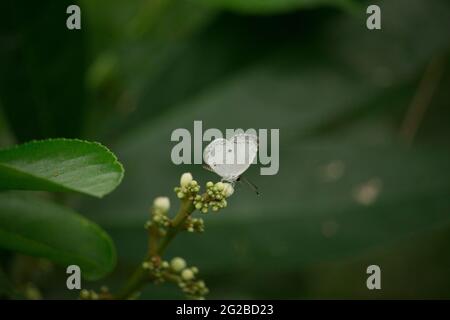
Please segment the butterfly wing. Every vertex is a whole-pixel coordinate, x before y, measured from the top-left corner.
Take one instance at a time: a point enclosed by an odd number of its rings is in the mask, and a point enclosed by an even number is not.
[[[255,159],[258,147],[257,141],[257,137],[253,135],[243,134],[237,134],[229,140],[223,139],[217,139],[211,142],[204,150],[204,159],[206,164],[217,174],[223,178],[221,179],[233,182],[244,172],[245,172]]]

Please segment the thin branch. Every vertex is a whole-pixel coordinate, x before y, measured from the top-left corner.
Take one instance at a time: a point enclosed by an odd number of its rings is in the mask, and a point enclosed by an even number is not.
[[[187,218],[195,209],[190,200],[183,200],[181,204],[180,208],[177,214],[171,222],[171,226],[167,234],[162,237],[158,244],[157,231],[150,229],[150,236],[151,240],[149,254],[146,260],[156,257],[162,256],[167,246],[180,231],[182,229],[183,225]],[[149,272],[140,265],[135,271],[127,282],[126,284],[115,298],[118,299],[128,299],[141,290],[144,285],[150,281],[155,280]]]

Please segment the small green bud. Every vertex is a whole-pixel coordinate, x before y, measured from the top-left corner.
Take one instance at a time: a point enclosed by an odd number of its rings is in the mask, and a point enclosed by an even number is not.
[[[203,203],[199,202],[195,204],[195,208],[199,210],[201,209],[203,205],[201,204]]]
[[[108,293],[109,292],[109,288],[108,287],[103,285],[102,287],[101,285],[100,291],[103,293]]]
[[[218,206],[214,206],[213,205],[212,210],[216,212],[217,211],[219,210]]]
[[[176,257],[172,259],[170,263],[171,267],[175,272],[179,272],[184,269],[186,268],[186,262],[183,258],[177,257]]]
[[[98,300],[99,298],[98,294],[96,292],[92,291],[91,292],[91,296],[92,300]]]
[[[207,213],[208,212],[208,208],[207,207],[203,207],[201,211],[203,212],[201,213]]]
[[[185,194],[182,192],[178,192],[177,195],[177,197],[181,199],[184,198]]]
[[[214,185],[214,183],[210,181],[209,180],[206,184],[206,187],[209,188],[213,187]]]
[[[225,186],[224,183],[220,182],[217,182],[215,186],[218,191],[223,191]]]
[[[80,297],[83,299],[88,299],[90,295],[89,291],[85,289],[82,289],[80,293]]]
[[[192,187],[196,187],[198,184],[196,180],[192,180],[190,183],[191,188]]]
[[[194,278],[194,274],[190,269],[186,269],[182,271],[181,276],[183,280],[188,281],[193,279]]]

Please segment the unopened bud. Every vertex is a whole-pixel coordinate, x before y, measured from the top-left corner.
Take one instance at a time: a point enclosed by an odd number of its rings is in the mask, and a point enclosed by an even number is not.
[[[182,271],[181,276],[183,279],[184,280],[188,281],[193,279],[194,278],[194,274],[191,269],[186,269]]]
[[[186,268],[186,262],[183,258],[177,257],[176,257],[172,259],[170,263],[171,267],[175,272],[179,272],[184,269]]]
[[[187,172],[188,173],[183,173],[180,179],[180,186],[182,187],[186,187],[193,181],[193,177],[191,173]]]
[[[163,212],[167,212],[169,210],[170,206],[170,201],[168,197],[157,197],[154,201],[153,205],[156,210],[159,210]]]
[[[224,196],[228,198],[229,197],[234,193],[234,189],[232,185],[228,183],[224,183],[224,187],[223,192]]]

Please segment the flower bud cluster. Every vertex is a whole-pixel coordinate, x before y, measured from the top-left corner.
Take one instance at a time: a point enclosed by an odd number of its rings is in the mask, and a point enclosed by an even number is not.
[[[170,266],[168,262],[160,260],[161,259],[157,257],[153,257],[148,261],[144,261],[142,264],[142,268],[149,271],[153,278],[155,283],[160,283],[164,281],[163,271],[164,272],[168,270],[169,270]]]
[[[92,290],[82,289],[80,292],[80,299],[85,300],[97,300],[99,299],[99,295],[94,291]]]
[[[199,233],[204,232],[204,222],[202,218],[194,218],[190,216],[186,218],[185,225],[185,229],[189,232],[197,232]]]
[[[151,219],[145,223],[145,228],[148,229],[152,226],[157,227],[162,233],[170,224],[170,220],[167,215],[170,207],[170,200],[166,197],[157,197],[154,201],[153,205],[151,209]]]
[[[223,208],[227,206],[226,198],[232,195],[234,191],[232,184],[222,182],[218,182],[215,184],[209,180],[206,185],[206,193],[203,195],[196,195],[193,202],[195,208],[203,213],[208,213],[209,209],[216,212]]]
[[[181,177],[180,181],[180,185],[179,187],[175,187],[174,190],[176,194],[179,199],[186,199],[193,200],[195,196],[200,190],[200,186],[199,186],[197,181],[193,179],[191,173],[184,173]]]
[[[82,289],[80,292],[80,299],[85,300],[108,300],[112,299],[112,296],[107,286],[102,286],[97,294],[97,292],[93,290]]]
[[[196,277],[199,271],[197,267],[193,266],[188,268],[186,262],[183,258],[177,257],[171,260],[170,266],[171,270],[174,274],[178,275],[178,285],[186,295],[188,298],[197,299],[204,299],[204,297],[209,291],[205,284],[203,280],[198,280]]]

